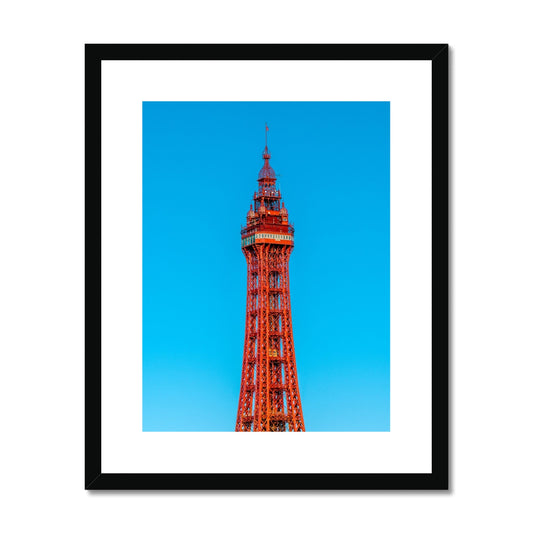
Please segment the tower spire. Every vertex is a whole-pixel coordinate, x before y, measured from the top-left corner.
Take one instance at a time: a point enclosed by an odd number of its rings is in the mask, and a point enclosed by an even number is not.
[[[263,166],[259,173],[259,180],[262,188],[263,185],[274,186],[276,178],[276,175],[274,170],[270,165],[269,161],[271,157],[268,147],[267,140],[268,126],[265,122],[265,148],[262,155],[264,162]]]

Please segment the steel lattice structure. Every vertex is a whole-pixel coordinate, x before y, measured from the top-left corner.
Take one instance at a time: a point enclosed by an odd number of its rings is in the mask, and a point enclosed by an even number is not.
[[[270,164],[270,154],[265,137],[264,164],[259,174],[258,188],[247,216],[247,225],[241,229],[242,249],[247,261],[247,302],[244,351],[241,386],[236,425],[236,431],[305,431],[298,384],[293,340],[289,283],[289,260],[294,244],[294,228],[288,221],[288,212],[281,200],[281,193],[276,188],[276,175]]]

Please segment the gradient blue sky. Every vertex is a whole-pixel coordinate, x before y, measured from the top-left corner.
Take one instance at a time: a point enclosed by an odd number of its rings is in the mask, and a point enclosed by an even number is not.
[[[240,247],[240,231],[256,187],[264,141],[264,123],[268,122],[272,166],[279,175],[278,184],[295,230],[295,245],[290,264],[291,299],[296,359],[306,431],[390,431],[390,290],[389,243],[390,105],[386,102],[143,102],[143,431],[234,431],[240,385],[243,350],[246,294],[246,263]]]

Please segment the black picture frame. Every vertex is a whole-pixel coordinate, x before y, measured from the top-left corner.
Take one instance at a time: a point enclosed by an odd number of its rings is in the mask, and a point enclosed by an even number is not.
[[[85,488],[89,490],[129,489],[216,490],[423,490],[447,490],[449,473],[448,420],[448,45],[442,44],[178,44],[86,44],[85,52],[85,270]],[[101,462],[101,177],[101,67],[104,60],[358,60],[431,60],[432,78],[432,472],[427,474],[411,473],[387,474],[331,473],[257,474],[253,473],[191,474],[102,473]]]

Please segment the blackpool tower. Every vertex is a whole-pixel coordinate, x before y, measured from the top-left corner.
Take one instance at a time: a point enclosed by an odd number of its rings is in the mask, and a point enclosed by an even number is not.
[[[247,262],[247,294],[245,338],[241,385],[236,425],[236,431],[305,431],[297,377],[292,328],[289,283],[289,260],[294,244],[294,228],[288,221],[288,212],[281,200],[281,193],[276,188],[276,175],[270,164],[270,154],[265,130],[265,148],[262,155],[264,163],[259,173],[258,188],[253,197],[253,202],[247,216],[247,223],[241,231],[241,246]]]

